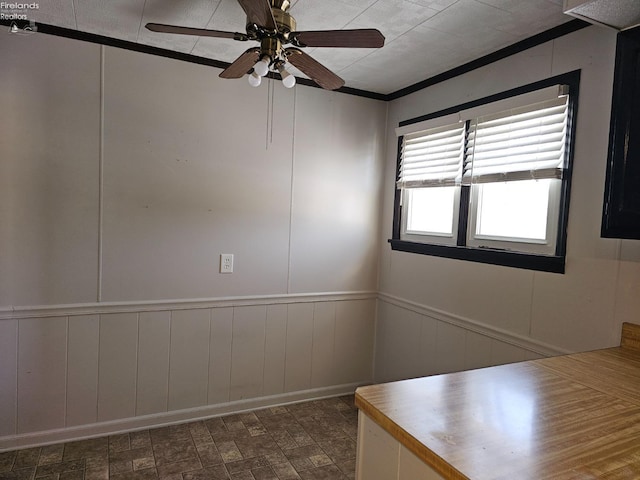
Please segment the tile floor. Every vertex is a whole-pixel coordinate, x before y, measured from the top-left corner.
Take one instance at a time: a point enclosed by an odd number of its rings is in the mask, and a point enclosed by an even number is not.
[[[62,480],[144,480],[149,479],[172,480],[216,480],[220,479],[243,480],[342,480],[355,478],[355,468],[357,417],[353,396],[344,396],[214,418],[195,422],[67,443],[0,453],[0,480],[17,479]]]

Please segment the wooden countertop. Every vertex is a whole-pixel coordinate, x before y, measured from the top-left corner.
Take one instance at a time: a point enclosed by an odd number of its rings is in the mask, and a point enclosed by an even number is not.
[[[362,387],[356,391],[356,406],[446,479],[497,480],[585,480],[589,479],[640,480],[640,326],[625,324],[620,347],[482,369]]]

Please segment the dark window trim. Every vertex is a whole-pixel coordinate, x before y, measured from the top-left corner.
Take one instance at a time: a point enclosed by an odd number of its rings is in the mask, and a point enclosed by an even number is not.
[[[640,188],[640,113],[637,108],[640,103],[640,27],[618,33],[617,39],[608,152],[601,232],[601,237],[609,238],[640,239],[640,199],[637,192]]]
[[[416,243],[397,239],[389,239],[392,250],[459,260],[464,260],[479,263],[519,268],[556,273],[565,273],[565,257],[559,256],[548,256],[515,252],[486,248],[480,248]]]
[[[400,204],[400,191],[394,183],[394,212],[392,237],[389,241],[393,250],[503,266],[514,267],[554,273],[565,273],[565,264],[569,205],[572,170],[574,152],[580,78],[581,70],[575,70],[486,97],[432,113],[400,122],[398,126],[404,126],[454,113],[466,109],[471,108],[558,84],[566,84],[570,86],[570,93],[568,109],[568,132],[566,149],[567,165],[562,183],[560,202],[560,214],[558,220],[558,236],[555,255],[540,255],[488,248],[480,248],[464,246],[468,216],[468,205],[469,187],[463,187],[461,193],[459,225],[457,246],[438,245],[406,241],[400,239],[402,208]],[[396,176],[399,170],[402,137],[398,137]]]

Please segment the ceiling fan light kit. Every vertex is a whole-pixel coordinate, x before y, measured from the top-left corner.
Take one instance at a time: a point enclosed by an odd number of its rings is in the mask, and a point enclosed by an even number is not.
[[[280,63],[277,67],[280,73],[282,80],[283,86],[286,88],[291,88],[296,85],[296,80],[295,76],[288,72],[285,68],[283,63]]]
[[[263,77],[267,75],[269,71],[269,68],[271,61],[270,57],[268,55],[264,55],[253,67],[255,73],[261,77]]]
[[[252,73],[248,75],[248,83],[253,87],[259,87],[261,83],[262,79],[263,78],[254,72],[252,72]]]
[[[384,44],[384,36],[376,29],[297,31],[295,19],[288,12],[290,5],[289,0],[237,0],[247,15],[246,33],[232,32],[150,23],[145,27],[153,32],[225,38],[240,41],[259,41],[261,46],[248,49],[220,74],[220,78],[240,78],[247,73],[250,86],[258,87],[261,83],[261,78],[268,75],[269,71],[279,72],[285,87],[292,88],[296,82],[295,77],[284,68],[289,62],[323,88],[333,90],[341,88],[345,81],[301,50],[306,47],[361,48],[381,48]],[[283,48],[289,43],[293,47]]]

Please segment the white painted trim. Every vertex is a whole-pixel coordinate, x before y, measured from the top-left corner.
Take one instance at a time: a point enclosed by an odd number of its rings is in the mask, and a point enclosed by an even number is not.
[[[441,310],[385,293],[378,293],[379,300],[416,313],[433,318],[439,321],[450,324],[517,347],[543,356],[554,356],[575,353],[559,347],[542,342],[526,336],[521,335]]]
[[[182,299],[147,301],[121,302],[103,302],[59,305],[37,306],[17,306],[0,309],[0,320],[87,315],[118,313],[133,313],[157,311],[216,308],[261,305],[290,304],[316,302],[347,301],[377,298],[377,293],[373,291],[361,291],[359,292],[338,292],[245,296],[193,299]]]
[[[45,445],[73,440],[78,440],[151,428],[155,428],[178,423],[191,422],[213,417],[244,412],[257,409],[291,404],[300,402],[353,394],[356,388],[372,382],[361,382],[286,393],[199,407],[129,418],[59,429],[0,437],[0,452],[5,451]]]

